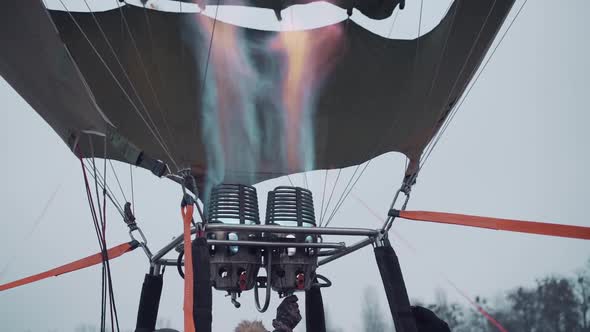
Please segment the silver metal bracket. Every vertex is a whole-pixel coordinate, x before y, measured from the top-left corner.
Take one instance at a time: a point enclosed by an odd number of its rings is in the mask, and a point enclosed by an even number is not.
[[[402,205],[400,210],[405,210],[407,206],[408,202],[410,198],[410,193],[411,187],[404,183],[400,189],[396,193],[390,207],[389,211],[395,210],[395,206],[401,194],[406,195]],[[386,234],[391,228],[396,217],[396,216],[388,212],[388,216],[384,224],[382,229]]]
[[[165,266],[158,264],[156,264],[152,263],[150,267],[149,274],[153,276],[158,276],[163,275],[163,274],[165,270]]]
[[[130,238],[135,241],[137,241],[139,245],[144,251],[150,262],[152,261],[152,254],[148,246],[147,245],[147,239],[141,229],[136,225],[132,226],[134,227],[130,227],[129,234]],[[138,233],[140,237],[141,240],[138,240],[134,235],[134,233]]]

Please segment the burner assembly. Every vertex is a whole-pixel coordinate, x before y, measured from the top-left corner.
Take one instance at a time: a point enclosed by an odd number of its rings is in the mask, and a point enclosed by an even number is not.
[[[253,246],[246,246],[223,244],[210,244],[209,248],[210,256],[210,272],[212,285],[215,289],[226,291],[231,294],[235,305],[235,297],[243,291],[250,290],[254,287],[257,275],[262,263],[261,259],[262,255],[261,248]],[[215,187],[212,191],[207,211],[207,225],[225,224],[230,225],[260,225],[257,191],[254,187],[236,184],[223,184]],[[229,242],[245,242],[261,240],[261,232],[246,228],[241,231],[207,231],[206,236],[208,243],[213,243],[217,240],[223,240]]]
[[[301,247],[294,248],[274,248],[271,253],[272,260],[270,277],[272,289],[283,295],[291,293],[295,290],[309,290],[314,279],[318,256],[318,248],[306,248],[304,244],[317,243],[321,235],[305,234],[305,228],[316,228],[312,191],[298,187],[278,187],[268,193],[266,216],[266,225],[296,227],[301,228],[303,232],[294,234],[280,233],[265,233],[270,241],[289,243],[291,242],[301,244]]]
[[[264,222],[261,222],[258,194],[256,187],[242,184],[219,184],[212,189],[200,222],[194,223],[191,231],[193,256],[199,257],[198,265],[193,266],[194,275],[199,275],[195,285],[208,281],[212,288],[226,292],[236,309],[242,305],[237,301],[243,292],[253,290],[256,307],[261,313],[269,308],[272,290],[282,297],[319,288],[332,286],[330,280],[317,272],[321,266],[369,245],[375,245],[382,242],[386,229],[323,227],[317,225],[312,191],[304,188],[291,186],[279,186],[267,193]],[[160,271],[161,266],[176,265],[182,277],[184,264],[183,235],[177,237],[150,258],[155,271]],[[323,237],[327,235],[366,237],[348,246],[343,242],[324,242]],[[164,257],[175,248],[179,251],[178,259],[168,259]],[[262,288],[265,292],[264,301],[258,297]]]
[[[257,191],[255,187],[238,184],[222,184],[213,188],[206,213],[206,223],[204,227],[210,255],[210,277],[212,285],[215,289],[225,291],[232,297],[232,303],[237,307],[241,306],[237,300],[242,292],[256,288],[255,296],[257,307],[261,312],[267,309],[270,298],[270,289],[278,292],[280,296],[286,296],[298,291],[308,291],[317,277],[316,272],[319,250],[322,246],[320,234],[313,234],[305,231],[316,227],[312,191],[298,187],[278,187],[268,193],[266,208],[265,224],[261,227]],[[267,296],[264,305],[259,305],[258,288],[266,288]],[[266,278],[257,275],[263,265],[266,272]],[[327,244],[328,247],[341,246],[340,244]]]

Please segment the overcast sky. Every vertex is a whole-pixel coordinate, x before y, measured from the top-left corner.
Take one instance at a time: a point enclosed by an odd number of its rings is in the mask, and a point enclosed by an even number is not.
[[[587,79],[590,75],[590,48],[587,41],[589,1],[573,0],[561,2],[535,0],[528,3],[435,150],[414,187],[409,209],[435,210],[589,226],[588,214],[590,179],[590,160],[587,145],[590,140],[588,103],[590,95]],[[1,120],[0,125],[0,207],[0,283],[6,282],[54,267],[97,251],[97,244],[85,197],[79,163],[55,133],[6,82],[0,79]],[[452,299],[465,303],[445,282],[446,276],[470,295],[483,295],[493,299],[500,292],[519,285],[532,285],[536,278],[549,274],[568,275],[590,258],[590,245],[583,241],[457,227],[398,220],[392,229],[416,248],[417,254],[394,236],[394,246],[400,257],[410,297],[427,301],[433,299],[436,288],[444,288]],[[71,331],[82,322],[98,325],[100,300],[100,268],[85,270],[0,293],[0,319],[2,331]],[[382,287],[371,249],[368,248],[320,269],[335,285],[323,293],[328,313],[347,331],[356,331],[360,328],[361,293],[367,286]],[[358,197],[384,216],[403,173],[405,158],[396,152],[374,160],[334,219],[333,226],[378,227],[381,223],[352,196]],[[136,214],[154,250],[182,231],[178,205],[181,195],[180,187],[166,180],[159,180],[146,172],[134,170]],[[147,258],[138,250],[111,263],[122,328],[133,329],[143,276],[148,267]],[[278,301],[274,298],[268,315],[256,313],[251,294],[242,296],[243,307],[235,310],[222,292],[214,292],[214,331],[229,331],[242,319],[263,319],[268,327]],[[178,329],[182,329],[182,281],[173,268],[166,271],[160,315]],[[112,245],[128,241],[126,227],[110,205],[108,239]],[[411,38],[417,11],[409,0],[402,24],[396,25],[394,38]],[[434,26],[446,8],[437,0],[424,1],[424,31]],[[319,204],[325,172],[308,173],[309,184]],[[129,166],[114,163],[126,195],[130,197]],[[268,190],[289,182],[283,177],[258,185],[259,197],[265,197]],[[350,169],[342,174],[335,192],[338,196],[352,173]],[[375,32],[383,34],[387,26],[373,23]],[[304,185],[302,175],[292,175],[292,181]],[[334,182],[336,171],[329,172],[328,187]],[[380,300],[386,313],[385,296],[380,292]],[[111,178],[112,190],[119,191]]]

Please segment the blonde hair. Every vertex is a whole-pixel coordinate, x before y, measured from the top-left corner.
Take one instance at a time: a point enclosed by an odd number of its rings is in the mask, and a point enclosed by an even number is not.
[[[234,332],[268,332],[264,326],[261,321],[243,321],[239,323],[239,325],[235,328]]]

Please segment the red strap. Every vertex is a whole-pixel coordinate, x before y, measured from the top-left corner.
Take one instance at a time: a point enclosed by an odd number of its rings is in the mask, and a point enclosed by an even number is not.
[[[544,235],[571,238],[590,240],[590,227],[546,223],[485,217],[438,212],[418,211],[400,211],[399,216],[405,219],[430,222],[450,224],[507,231]]]
[[[446,277],[445,276],[446,281],[464,298],[493,325],[501,332],[509,332],[495,319],[482,307],[477,303],[470,298],[467,294],[456,286],[451,280]]]
[[[195,328],[193,316],[193,306],[194,308],[193,297],[194,292],[193,285],[194,278],[193,273],[193,266],[191,240],[191,225],[194,209],[194,205],[190,204],[181,208],[181,213],[183,218],[184,234],[184,254],[185,260],[184,295],[184,303],[183,307],[184,315],[184,332],[195,332]]]
[[[67,273],[82,269],[98,264],[102,262],[102,253],[98,253],[93,255],[92,255],[70,263],[44,272],[15,281],[6,284],[0,285],[0,291],[3,291],[41,280],[54,276],[58,276]],[[133,243],[124,243],[107,250],[107,259],[112,259],[120,256],[135,249],[136,245]]]

